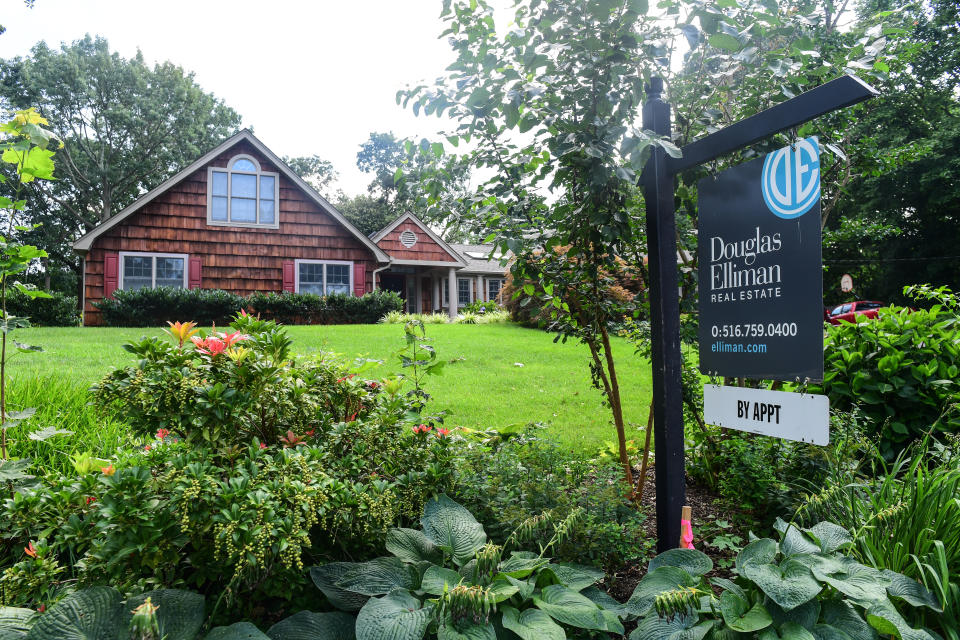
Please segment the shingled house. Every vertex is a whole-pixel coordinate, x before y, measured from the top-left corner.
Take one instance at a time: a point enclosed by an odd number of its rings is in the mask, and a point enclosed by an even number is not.
[[[103,324],[95,303],[121,289],[164,286],[221,289],[243,295],[258,291],[278,291],[362,295],[378,287],[397,291],[404,299],[407,312],[448,311],[453,318],[459,308],[476,300],[494,300],[503,283],[505,268],[487,245],[449,245],[413,214],[405,214],[370,238],[363,234],[250,132],[244,129],[77,240],[73,248],[83,259],[83,304],[85,326]],[[449,290],[457,291],[451,306]]]

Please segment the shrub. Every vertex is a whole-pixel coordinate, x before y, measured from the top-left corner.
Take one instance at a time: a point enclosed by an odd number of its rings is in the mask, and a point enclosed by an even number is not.
[[[130,290],[115,290],[113,299],[107,298],[93,304],[102,312],[104,321],[108,326],[140,327],[161,325],[165,322],[185,318],[205,326],[228,323],[244,306],[244,297],[221,290],[211,289],[190,289],[165,287]]]
[[[876,319],[858,318],[858,322],[830,326],[825,343],[825,375],[822,387],[815,390],[829,395],[831,407],[844,410],[857,406],[869,421],[871,434],[879,437],[881,452],[891,461],[900,450],[927,432],[954,433],[960,430],[960,315],[960,300],[945,287],[936,290],[924,287],[906,287],[905,293],[916,298],[932,298],[939,303],[926,310],[892,307],[879,309]]]
[[[465,306],[459,308],[460,313],[472,313],[477,315],[481,315],[489,313],[502,312],[506,309],[495,301],[487,301],[477,300]]]
[[[501,546],[488,541],[482,525],[465,508],[443,495],[427,502],[421,520],[422,530],[392,529],[386,537],[386,549],[394,555],[362,563],[333,563],[311,569],[311,577],[332,604],[348,612],[357,611],[356,632],[358,638],[396,638],[419,640],[428,633],[443,638],[494,638],[496,626],[511,631],[523,638],[566,638],[564,627],[622,634],[624,629],[616,613],[603,607],[603,594],[593,585],[603,576],[602,572],[569,565],[553,564],[546,553],[559,540],[565,537],[575,514],[558,523],[544,539],[539,553],[517,551],[507,554],[510,543],[524,531],[518,531]]]
[[[691,549],[675,549],[656,556],[623,609],[628,615],[640,617],[631,639],[640,640],[680,637],[697,638],[757,637],[762,639],[791,638],[876,638],[878,633],[913,640],[935,640],[927,631],[910,627],[893,602],[911,611],[924,607],[935,613],[941,609],[935,597],[922,585],[898,573],[873,569],[860,564],[843,552],[854,545],[849,531],[826,521],[804,530],[778,521],[779,542],[769,538],[752,540],[736,557],[737,579],[704,578],[714,565],[707,555]]]
[[[104,299],[94,305],[103,312],[104,322],[111,326],[154,326],[186,317],[200,325],[225,324],[243,309],[265,318],[288,324],[374,324],[385,314],[402,308],[402,300],[395,292],[380,290],[358,297],[339,294],[320,296],[314,294],[258,292],[245,298],[222,290],[159,287],[155,289],[117,290],[113,299]]]
[[[631,560],[645,556],[653,541],[646,538],[643,526],[646,517],[630,502],[626,494],[628,488],[618,481],[619,471],[617,459],[608,464],[594,464],[571,452],[564,452],[555,442],[537,437],[535,427],[527,427],[519,432],[486,433],[488,444],[476,444],[467,451],[458,466],[455,496],[484,522],[491,537],[502,544],[517,527],[544,512],[561,521],[576,510],[581,514],[563,541],[555,546],[553,555],[561,560],[599,566],[611,573]]]
[[[33,326],[77,326],[80,321],[80,314],[76,297],[67,295],[57,291],[48,292],[51,297],[32,298],[14,287],[7,291],[6,305],[8,314],[15,316],[27,317]]]

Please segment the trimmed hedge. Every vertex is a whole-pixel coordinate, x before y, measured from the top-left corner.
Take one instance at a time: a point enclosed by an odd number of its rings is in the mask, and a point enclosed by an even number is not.
[[[396,293],[382,290],[359,297],[337,294],[323,297],[314,294],[278,293],[255,293],[245,297],[222,290],[159,287],[155,289],[116,290],[113,299],[105,299],[93,305],[103,312],[104,322],[110,326],[139,327],[163,325],[166,321],[194,321],[205,327],[214,323],[225,325],[241,310],[285,324],[373,324],[388,312],[402,309],[402,300]]]
[[[12,287],[7,293],[6,305],[8,313],[14,316],[25,317],[29,319],[32,326],[78,326],[80,319],[77,297],[54,291],[50,292],[51,298],[32,298]]]

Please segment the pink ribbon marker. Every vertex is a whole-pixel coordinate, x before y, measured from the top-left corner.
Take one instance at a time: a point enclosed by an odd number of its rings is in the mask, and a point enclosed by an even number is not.
[[[681,522],[681,536],[682,542],[681,547],[687,549],[694,549],[693,540],[692,524],[690,520],[682,519]]]

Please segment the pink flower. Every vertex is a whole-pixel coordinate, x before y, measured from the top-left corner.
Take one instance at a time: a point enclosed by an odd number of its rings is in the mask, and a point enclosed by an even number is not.
[[[149,451],[151,450],[151,446],[148,444],[149,445],[145,445],[144,450],[145,451]]]
[[[204,339],[200,339],[194,336],[192,339],[198,352],[211,356],[215,356],[223,352],[228,346],[226,342],[217,336],[210,336]]]
[[[249,339],[249,336],[241,333],[239,331],[235,331],[235,332],[227,334],[228,333],[219,333],[226,347],[230,347],[233,343]]]
[[[259,447],[261,450],[267,448],[267,446],[266,444],[261,442],[259,445]]]
[[[438,428],[436,435],[438,438],[442,438],[448,436],[451,430],[446,428]]]
[[[32,542],[28,542],[28,546],[24,548],[24,552],[30,557],[35,558],[37,557],[37,553],[35,548]]]
[[[311,437],[315,434],[315,430],[314,429],[310,429],[305,432],[305,435]]]
[[[413,427],[413,433],[427,433],[433,428],[425,424],[421,424]]]
[[[169,430],[164,428],[160,428],[156,433],[156,437],[161,440],[165,439],[166,437],[170,435],[170,431]]]
[[[92,503],[96,501],[96,498],[93,496],[87,496],[85,502],[88,506]]]

